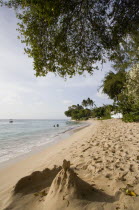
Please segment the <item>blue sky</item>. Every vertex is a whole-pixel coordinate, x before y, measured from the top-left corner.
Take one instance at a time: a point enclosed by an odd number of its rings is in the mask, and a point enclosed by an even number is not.
[[[103,104],[107,104],[112,102],[107,96],[101,93],[98,89],[104,76],[111,68],[109,63],[105,64],[102,71],[100,70],[94,72],[93,76],[88,75],[84,76],[77,76],[71,79],[67,79],[66,81],[60,77],[49,74],[45,77],[37,78],[34,76],[34,72],[33,68],[32,59],[27,57],[24,53],[24,47],[17,38],[18,34],[16,30],[17,26],[17,20],[13,10],[5,8],[0,8],[0,119],[10,118],[17,119],[21,119],[62,119],[66,118],[64,113],[70,105],[80,103],[84,99],[89,97],[93,99],[98,107]]]

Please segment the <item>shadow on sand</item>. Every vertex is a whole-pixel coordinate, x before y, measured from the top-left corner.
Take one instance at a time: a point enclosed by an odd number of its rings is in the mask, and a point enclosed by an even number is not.
[[[22,199],[26,200],[26,206],[30,205],[31,202],[36,202],[36,198],[33,194],[43,190],[46,190],[47,187],[47,192],[49,192],[49,189],[51,185],[57,174],[61,171],[62,167],[56,167],[52,169],[51,170],[47,168],[45,170],[41,171],[36,171],[31,174],[31,175],[24,177],[18,181],[14,188],[13,195],[11,199],[11,203],[10,204],[5,210],[16,210],[14,209],[22,210],[29,209],[22,205]],[[120,195],[111,196],[93,187],[89,184],[80,178],[75,173],[76,179],[75,183],[76,185],[77,193],[78,195],[76,199],[78,199],[82,202],[103,202],[112,203],[118,200]],[[46,199],[47,197],[47,193],[45,197]],[[70,169],[70,170],[74,171],[71,169]]]
[[[54,167],[54,168],[50,170],[51,169],[47,168],[42,171],[36,171],[31,174],[31,175],[24,177],[19,180],[15,186],[14,190],[14,194],[20,193],[20,194],[24,195],[37,192],[43,190],[45,188],[50,187],[51,184],[53,180],[61,169],[63,167],[57,167],[59,168]]]

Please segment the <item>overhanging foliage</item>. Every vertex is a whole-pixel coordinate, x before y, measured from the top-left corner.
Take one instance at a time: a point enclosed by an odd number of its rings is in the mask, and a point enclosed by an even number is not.
[[[131,50],[126,49],[130,40],[136,48],[139,46],[138,40],[134,38],[139,36],[139,4],[138,0],[68,0],[70,1],[62,0],[9,0],[6,5],[16,9],[17,16],[19,20],[19,30],[22,42],[26,44],[25,52],[34,60],[34,68],[36,72],[36,76],[45,76],[48,72],[52,72],[62,77],[70,76],[71,77],[76,74],[82,74],[86,71],[92,75],[95,63],[99,61],[104,62],[107,58],[115,62],[119,61],[120,65],[124,68],[131,63],[131,57],[136,57],[137,51],[131,56]],[[130,56],[125,56],[125,53],[130,54]]]

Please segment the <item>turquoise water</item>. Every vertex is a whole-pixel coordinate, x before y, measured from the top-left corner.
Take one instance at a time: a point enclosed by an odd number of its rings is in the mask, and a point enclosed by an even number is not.
[[[0,120],[0,163],[10,160],[14,158],[22,155],[34,150],[36,148],[40,146],[49,144],[55,141],[63,135],[64,135],[64,133],[73,129],[81,126],[81,124],[79,123],[66,120],[13,120],[13,123],[9,123],[9,120]],[[59,127],[54,127],[54,125],[56,125],[59,124]]]

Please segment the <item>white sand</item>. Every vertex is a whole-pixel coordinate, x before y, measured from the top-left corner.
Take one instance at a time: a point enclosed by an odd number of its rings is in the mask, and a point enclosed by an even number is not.
[[[68,139],[63,141],[27,158],[0,170],[0,210],[4,209],[19,210],[62,210],[66,209],[103,210],[114,210],[118,209],[139,210],[139,196],[130,196],[125,193],[125,188],[138,194],[139,194],[139,123],[124,123],[120,120],[113,119],[113,120],[100,121],[94,120],[90,126],[76,132]],[[64,159],[69,160],[71,164],[71,167],[61,168]]]

